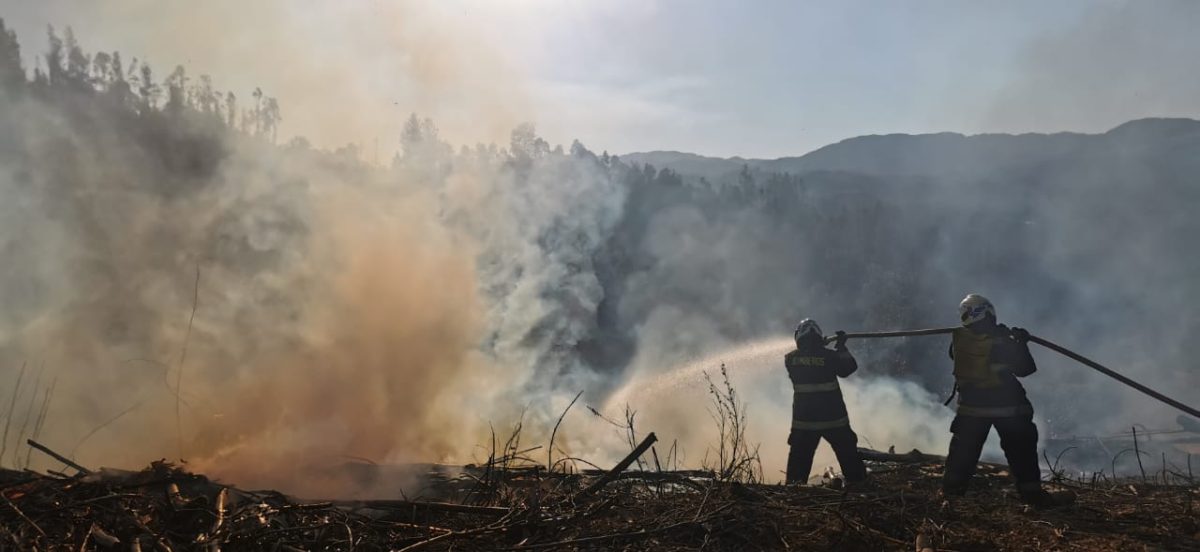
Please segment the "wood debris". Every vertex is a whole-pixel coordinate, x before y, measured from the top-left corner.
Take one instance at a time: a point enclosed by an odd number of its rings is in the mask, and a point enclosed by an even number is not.
[[[1194,482],[1149,483],[1138,480],[1046,483],[1049,488],[1076,492],[1077,503],[1057,510],[1034,510],[1019,502],[1004,472],[985,465],[967,497],[944,499],[938,495],[941,467],[937,456],[914,454],[868,453],[871,481],[837,490],[826,487],[746,484],[720,480],[703,471],[677,472],[596,470],[573,473],[547,473],[543,466],[514,466],[506,469],[460,468],[461,476],[430,477],[442,501],[403,500],[303,501],[274,492],[253,492],[222,485],[161,461],[140,472],[105,470],[65,478],[23,471],[0,471],[0,549],[143,550],[599,550],[622,549],[671,550],[1033,550],[1200,550],[1200,488]],[[585,501],[581,490],[595,488]]]

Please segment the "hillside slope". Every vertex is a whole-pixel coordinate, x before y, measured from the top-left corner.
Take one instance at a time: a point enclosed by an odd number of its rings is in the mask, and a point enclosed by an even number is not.
[[[907,176],[955,177],[971,179],[1028,166],[1034,166],[1073,156],[1086,155],[1091,151],[1175,147],[1200,144],[1200,121],[1189,119],[1158,119],[1151,118],[1127,122],[1102,134],[1059,133],[1055,134],[984,134],[968,136],[952,133],[914,135],[900,134],[859,136],[825,146],[801,156],[770,159],[714,158],[685,153],[660,151],[631,153],[620,157],[627,162],[665,168],[687,175],[718,181],[736,175],[744,164],[756,172],[796,174],[824,171],[845,171],[880,177]]]

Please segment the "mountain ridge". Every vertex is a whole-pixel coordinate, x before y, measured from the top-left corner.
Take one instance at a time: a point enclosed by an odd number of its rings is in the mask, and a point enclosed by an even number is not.
[[[668,169],[686,176],[722,181],[736,177],[744,165],[754,172],[799,175],[816,171],[849,172],[873,175],[914,175],[959,178],[974,178],[1000,168],[1044,162],[1066,153],[1077,153],[1108,140],[1155,143],[1180,139],[1200,139],[1200,120],[1188,118],[1143,118],[1125,122],[1102,133],[1084,133],[1067,131],[1051,133],[985,133],[968,135],[955,132],[916,134],[894,133],[856,136],[823,146],[802,155],[770,159],[734,157],[724,158],[670,150],[658,150],[625,154],[619,157],[626,162]]]

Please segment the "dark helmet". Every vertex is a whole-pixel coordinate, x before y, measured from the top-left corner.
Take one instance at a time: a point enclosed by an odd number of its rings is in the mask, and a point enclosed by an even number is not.
[[[814,320],[806,318],[799,323],[794,333],[794,338],[798,346],[806,336],[812,335],[819,339],[823,340],[823,333],[819,325]]]

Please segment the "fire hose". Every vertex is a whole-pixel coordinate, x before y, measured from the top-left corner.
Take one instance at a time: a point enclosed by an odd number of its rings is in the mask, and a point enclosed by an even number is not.
[[[1200,410],[1182,403],[1150,388],[1115,371],[1066,348],[1042,338],[1029,334],[1029,341],[1037,344],[1056,352],[1080,363],[1160,401],[1194,417],[1200,418]],[[876,338],[922,336],[949,334],[954,332],[956,328],[932,328],[925,329],[894,331],[846,333],[845,338]],[[825,341],[830,342],[836,340],[837,336],[831,336]]]

